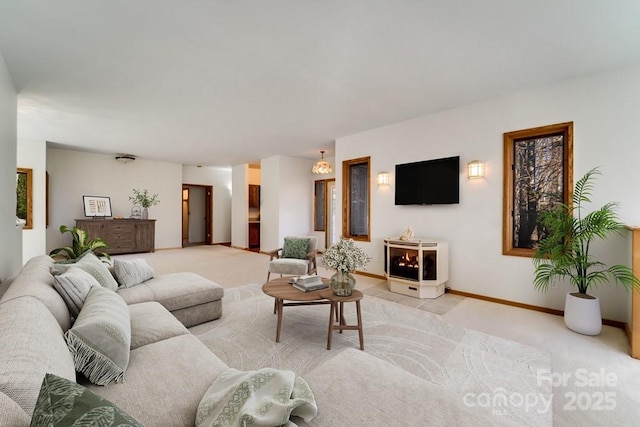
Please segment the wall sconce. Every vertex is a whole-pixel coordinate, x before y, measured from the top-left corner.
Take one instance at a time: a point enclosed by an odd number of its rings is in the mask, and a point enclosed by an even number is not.
[[[480,178],[484,178],[485,174],[485,163],[481,162],[477,160],[474,160],[468,164],[468,178],[471,179]]]
[[[380,187],[389,185],[389,172],[384,171],[377,174],[377,185]]]

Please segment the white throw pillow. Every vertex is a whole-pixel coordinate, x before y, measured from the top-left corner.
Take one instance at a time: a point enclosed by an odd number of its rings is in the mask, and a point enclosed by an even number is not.
[[[105,385],[113,381],[121,382],[129,362],[131,338],[130,314],[128,306],[118,294],[100,286],[91,288],[80,313],[72,328],[67,331],[64,336],[73,359],[76,371],[81,372],[93,383],[99,385]]]
[[[134,286],[154,277],[154,270],[147,263],[144,259],[123,260],[115,258],[114,261],[114,269],[115,275],[120,286],[126,288]]]
[[[72,316],[77,318],[83,306],[89,292],[92,287],[100,285],[92,275],[80,268],[71,266],[62,274],[54,276],[54,287],[61,296],[67,305]]]

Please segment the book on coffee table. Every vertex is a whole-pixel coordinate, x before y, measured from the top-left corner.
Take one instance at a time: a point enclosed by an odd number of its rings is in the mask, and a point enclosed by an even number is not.
[[[292,284],[293,287],[304,292],[309,292],[318,290],[323,289],[329,286],[321,281],[323,280],[318,276],[312,276],[318,278],[315,280],[301,283],[300,280]]]
[[[298,277],[295,283],[302,285],[309,285],[322,283],[321,277],[317,275],[303,275],[299,277]]]

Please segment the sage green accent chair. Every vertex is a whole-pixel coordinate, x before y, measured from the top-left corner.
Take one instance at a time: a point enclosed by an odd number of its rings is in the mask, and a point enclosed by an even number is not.
[[[298,276],[309,274],[317,274],[317,259],[316,259],[318,240],[316,236],[286,236],[282,247],[266,252],[270,255],[269,270],[268,268],[267,283],[270,279],[271,273],[277,274],[281,277],[285,275]],[[300,252],[300,245],[303,240],[309,240],[306,249]]]

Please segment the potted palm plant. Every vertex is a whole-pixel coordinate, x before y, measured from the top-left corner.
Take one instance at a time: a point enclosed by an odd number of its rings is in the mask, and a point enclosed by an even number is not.
[[[67,258],[66,262],[70,263],[74,262],[87,252],[93,252],[99,257],[104,257],[110,260],[110,255],[103,251],[109,247],[104,240],[100,238],[89,239],[87,231],[75,227],[71,228],[65,225],[61,225],[59,229],[62,234],[69,232],[72,237],[72,245],[54,249],[48,254],[52,257],[59,255],[61,255]]]
[[[640,289],[640,282],[629,267],[622,265],[615,265],[608,267],[602,262],[596,259],[590,251],[592,242],[597,239],[603,240],[612,233],[621,233],[625,226],[617,219],[616,211],[617,203],[611,202],[585,215],[583,211],[585,203],[590,203],[594,177],[601,174],[597,167],[588,172],[576,183],[571,204],[560,204],[548,211],[541,213],[539,223],[545,236],[540,242],[534,256],[535,275],[534,282],[536,289],[545,292],[555,279],[567,278],[572,285],[578,287],[578,292],[568,292],[565,301],[564,321],[567,327],[576,332],[587,335],[597,335],[601,332],[602,322],[598,298],[587,293],[590,287],[614,282],[629,290],[635,287]]]

